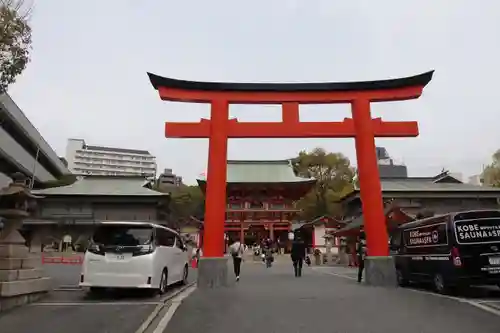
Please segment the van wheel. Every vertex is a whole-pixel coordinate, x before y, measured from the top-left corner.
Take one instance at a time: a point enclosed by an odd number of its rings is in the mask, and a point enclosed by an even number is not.
[[[446,283],[442,275],[438,273],[434,275],[433,282],[434,289],[439,293],[442,294],[446,294],[449,292],[449,288]]]
[[[409,280],[405,277],[403,272],[401,269],[397,269],[396,272],[396,276],[398,285],[401,287],[405,287],[409,285]]]
[[[166,293],[168,285],[168,270],[165,268],[162,273],[162,274],[158,290],[159,294],[162,295],[165,293]]]
[[[188,281],[189,270],[187,265],[184,266],[183,276],[181,282],[182,285],[185,285],[189,282]]]

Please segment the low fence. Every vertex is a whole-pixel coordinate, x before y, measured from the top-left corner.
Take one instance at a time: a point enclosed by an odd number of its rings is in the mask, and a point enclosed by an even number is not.
[[[62,264],[77,265],[81,265],[83,262],[83,256],[78,254],[72,255],[65,254],[57,255],[52,255],[54,254],[48,255],[42,252],[42,264]]]

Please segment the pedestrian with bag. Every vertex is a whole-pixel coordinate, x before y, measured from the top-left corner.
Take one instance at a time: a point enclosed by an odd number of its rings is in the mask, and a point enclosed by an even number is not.
[[[291,257],[293,264],[294,269],[295,277],[301,277],[302,275],[302,270],[303,262],[306,256],[306,246],[300,235],[296,235],[292,243],[291,253]]]
[[[236,281],[239,281],[240,277],[241,269],[241,265],[243,258],[243,252],[244,254],[243,246],[240,241],[236,240],[230,247],[230,252],[233,259],[233,265],[234,273],[236,277]]]

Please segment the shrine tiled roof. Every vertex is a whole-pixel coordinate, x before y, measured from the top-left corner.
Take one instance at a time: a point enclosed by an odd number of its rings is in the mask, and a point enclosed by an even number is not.
[[[228,160],[227,165],[227,183],[296,183],[315,182],[315,179],[311,178],[305,178],[296,176],[290,161],[288,160]],[[207,179],[199,179],[198,182],[205,182]]]
[[[381,179],[382,193],[383,197],[391,196],[396,194],[401,195],[414,195],[414,193],[426,194],[429,195],[439,193],[452,193],[464,195],[478,195],[484,197],[500,197],[500,188],[487,186],[482,186],[463,183],[459,181],[450,181],[444,178],[422,177],[409,177],[405,178],[393,178]],[[359,189],[355,189],[354,191],[348,194],[341,199],[343,201],[358,197],[359,197],[360,193]]]
[[[168,196],[168,194],[159,192],[146,188],[145,186],[147,182],[144,178],[140,177],[100,176],[87,176],[82,179],[78,180],[74,183],[70,185],[50,188],[39,190],[33,190],[32,193],[36,195],[49,196],[129,196],[152,197],[157,197]]]

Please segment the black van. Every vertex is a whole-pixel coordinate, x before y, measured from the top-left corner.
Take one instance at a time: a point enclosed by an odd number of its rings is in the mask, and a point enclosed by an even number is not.
[[[391,235],[391,251],[395,259],[396,271],[399,285],[404,286],[411,282],[432,282],[435,289],[441,293],[448,293],[452,287],[466,287],[472,285],[500,285],[500,210],[480,210],[450,213],[410,222],[400,226]]]

